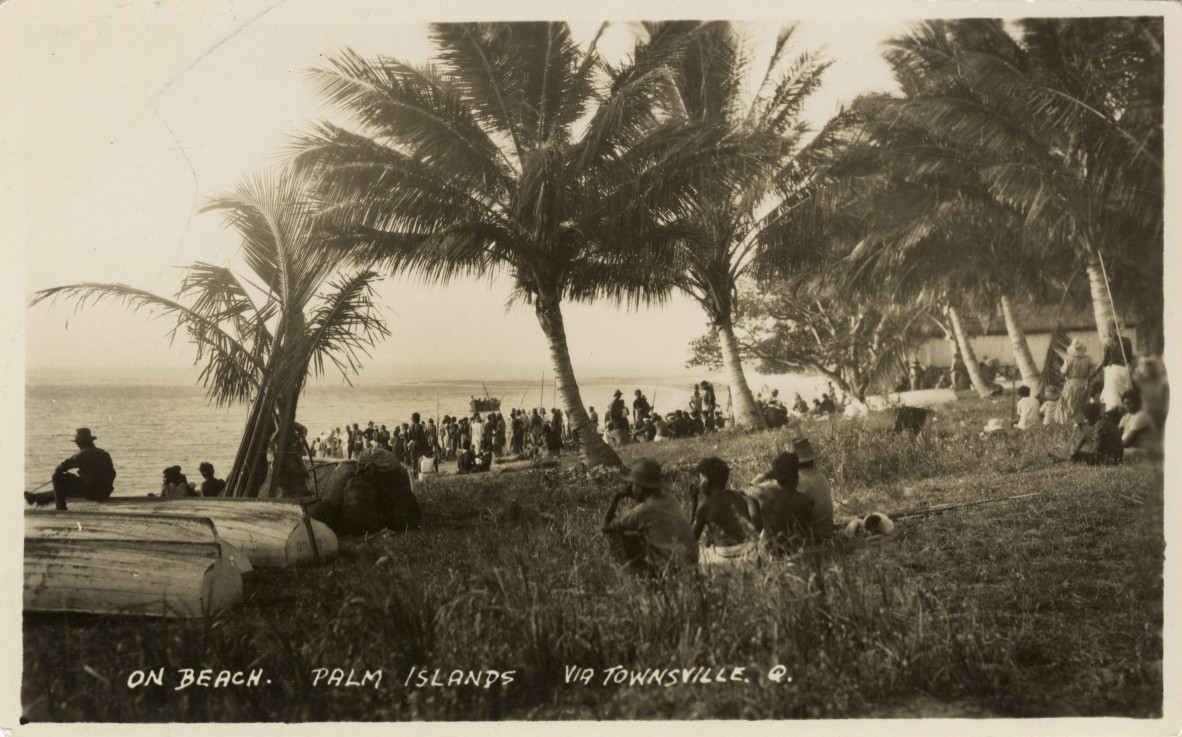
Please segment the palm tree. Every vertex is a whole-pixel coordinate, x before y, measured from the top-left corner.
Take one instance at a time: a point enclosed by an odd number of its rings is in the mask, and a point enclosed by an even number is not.
[[[927,22],[907,36],[891,41],[893,62],[908,66],[915,89],[956,88],[971,94],[933,96],[907,114],[946,138],[970,142],[981,154],[980,178],[996,200],[1023,213],[1028,224],[1038,222],[1052,242],[1062,244],[1066,257],[1076,259],[1087,271],[1098,333],[1104,346],[1114,346],[1116,319],[1105,276],[1105,261],[1123,272],[1145,274],[1142,264],[1161,264],[1162,202],[1162,20],[1135,17],[1019,20],[1019,39],[1012,38],[999,21]],[[1126,290],[1145,316],[1161,313],[1159,277],[1139,279],[1138,288]]]
[[[780,30],[768,65],[754,94],[748,97],[744,87],[753,63],[735,30],[728,24],[718,24],[696,35],[675,66],[675,78],[689,123],[704,133],[710,132],[742,145],[746,155],[730,162],[729,176],[714,179],[685,224],[689,235],[678,241],[678,288],[694,298],[706,313],[711,331],[717,334],[723,363],[733,395],[737,425],[753,428],[767,427],[746,380],[734,327],[737,283],[754,269],[757,254],[774,244],[783,263],[792,262],[799,266],[805,251],[798,238],[786,238],[781,223],[813,179],[818,158],[812,149],[821,149],[825,136],[816,138],[810,148],[803,146],[808,129],[799,117],[802,104],[817,87],[828,64],[809,52],[791,57],[788,52],[795,26]]]
[[[308,374],[323,375],[327,361],[347,376],[358,370],[360,355],[388,333],[372,302],[372,286],[379,276],[369,269],[340,273],[337,262],[318,242],[318,232],[306,195],[306,182],[295,176],[260,175],[242,182],[234,192],[212,198],[202,211],[218,211],[242,236],[241,255],[247,270],[237,273],[229,268],[200,262],[190,265],[174,300],[119,283],[79,283],[37,291],[32,303],[62,297],[73,300],[78,308],[107,298],[136,309],[156,310],[176,320],[170,336],[184,330],[197,348],[197,363],[205,362],[199,379],[216,405],[251,401],[249,417],[227,484],[226,496],[300,496],[305,490],[299,453],[291,450],[302,441],[295,434],[296,407]],[[275,459],[266,484],[268,445]]]
[[[569,356],[561,303],[605,299],[634,306],[664,297],[671,281],[656,264],[669,262],[678,213],[690,204],[727,146],[687,126],[668,69],[697,29],[694,23],[648,24],[628,63],[612,68],[595,51],[600,34],[581,50],[564,22],[436,24],[431,28],[440,58],[428,66],[416,67],[388,58],[365,59],[347,50],[311,75],[317,91],[352,120],[355,131],[325,121],[297,142],[295,165],[319,175],[325,217],[335,226],[334,248],[355,259],[436,281],[507,271],[515,285],[508,304],[530,303],[547,339],[557,387],[589,465],[621,465],[617,455],[594,430],[583,403]]]

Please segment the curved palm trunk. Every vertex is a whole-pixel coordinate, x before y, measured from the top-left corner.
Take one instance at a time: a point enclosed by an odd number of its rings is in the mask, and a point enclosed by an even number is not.
[[[991,391],[986,385],[973,349],[964,331],[958,314],[954,307],[948,306],[948,315],[958,342],[961,354],[973,386],[981,397],[988,397]]]
[[[1041,392],[1041,375],[1037,368],[1023,331],[1014,317],[1011,303],[1008,296],[1002,295],[1000,300],[1007,331],[1013,347],[1014,358],[1022,377],[1024,384],[1030,388],[1032,396],[1039,396]]]
[[[734,411],[736,426],[752,430],[766,429],[766,420],[755,401],[745,377],[739,354],[738,345],[730,318],[726,317],[717,321],[718,332],[723,363],[732,392],[732,400],[735,404]]]
[[[604,466],[623,467],[620,458],[595,430],[583,403],[571,363],[560,306],[556,300],[539,296],[535,305],[535,311],[548,343],[558,393],[562,398],[564,408],[578,437],[583,458],[588,467]]]
[[[1088,278],[1097,332],[1102,352],[1108,347],[1117,348],[1116,316],[1101,266],[1098,254],[1092,251],[1088,257],[1086,264],[1086,270]]]

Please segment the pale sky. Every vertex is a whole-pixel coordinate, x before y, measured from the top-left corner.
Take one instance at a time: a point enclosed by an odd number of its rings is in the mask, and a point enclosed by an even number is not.
[[[199,260],[226,264],[239,242],[216,213],[196,213],[207,197],[232,189],[240,179],[276,162],[291,137],[327,112],[312,92],[304,74],[326,54],[345,47],[420,63],[432,55],[423,21],[488,18],[491,6],[417,5],[410,9],[379,0],[211,0],[199,2],[120,0],[12,0],[0,8],[0,53],[4,58],[0,95],[6,107],[0,166],[8,174],[5,206],[24,238],[24,300],[37,289],[79,281],[122,282],[171,296],[181,277],[180,267]],[[366,366],[404,368],[420,365],[499,364],[508,375],[550,367],[545,342],[531,309],[521,306],[506,314],[507,279],[426,288],[402,278],[387,278],[379,292],[392,336],[376,348]],[[880,49],[881,40],[906,28],[905,18],[933,13],[931,4],[786,5],[773,17],[767,6],[677,4],[676,17],[763,18],[746,26],[759,38],[773,37],[779,24],[801,20],[796,50],[824,49],[835,62],[806,114],[816,127],[859,92],[894,88]],[[24,308],[28,368],[90,366],[146,369],[191,367],[194,353],[188,345],[169,346],[164,337],[171,324],[111,304],[79,313],[68,302]],[[666,305],[631,313],[605,305],[564,307],[575,373],[604,373],[620,362],[677,372],[687,357],[687,343],[706,329],[701,309],[682,296]],[[557,17],[572,20],[576,35],[591,35],[601,18],[670,17],[669,7],[597,4],[562,14],[563,4],[495,6],[497,18]],[[850,11],[847,18],[828,15],[835,6]],[[943,15],[966,6],[938,5]],[[990,6],[973,3],[978,15]]]

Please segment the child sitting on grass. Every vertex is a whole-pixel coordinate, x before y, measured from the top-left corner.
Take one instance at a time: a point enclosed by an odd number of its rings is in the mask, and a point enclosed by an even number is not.
[[[1073,461],[1090,465],[1112,465],[1119,464],[1123,461],[1124,450],[1120,431],[1117,426],[1121,411],[1114,409],[1102,414],[1099,404],[1086,404],[1084,408],[1084,415],[1090,427],[1077,445],[1071,457]]]
[[[1018,419],[1016,426],[1019,430],[1026,430],[1039,426],[1039,413],[1040,405],[1037,398],[1031,396],[1030,386],[1023,385],[1018,387],[1017,394],[1019,398],[1016,404]]]

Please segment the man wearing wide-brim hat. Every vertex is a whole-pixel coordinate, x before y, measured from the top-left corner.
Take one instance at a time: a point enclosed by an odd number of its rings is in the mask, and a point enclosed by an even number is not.
[[[793,453],[785,451],[780,453],[773,461],[770,469],[753,480],[752,484],[745,492],[749,499],[749,509],[752,520],[766,547],[772,554],[788,554],[793,553],[812,540],[811,520],[815,502],[799,491],[799,458]]]
[[[661,577],[671,573],[695,568],[698,560],[698,547],[688,520],[676,500],[664,492],[661,465],[652,459],[640,459],[634,463],[625,480],[625,488],[614,496],[605,513],[602,531],[608,537],[614,556],[631,570]],[[618,519],[614,518],[619,502],[627,497],[637,502],[634,507]]]
[[[798,438],[793,440],[792,446],[799,462],[799,472],[798,491],[813,500],[814,506],[810,519],[810,525],[814,540],[819,542],[827,539],[834,533],[832,491],[829,481],[814,466],[819,455],[807,438]]]
[[[116,474],[111,457],[107,452],[95,446],[96,437],[89,428],[77,428],[73,441],[79,446],[79,452],[61,463],[55,470],[52,481],[54,491],[37,493],[25,492],[26,501],[31,504],[39,505],[55,501],[57,510],[66,510],[68,497],[83,498],[94,501],[104,501],[111,495]],[[77,468],[78,474],[68,473]]]

